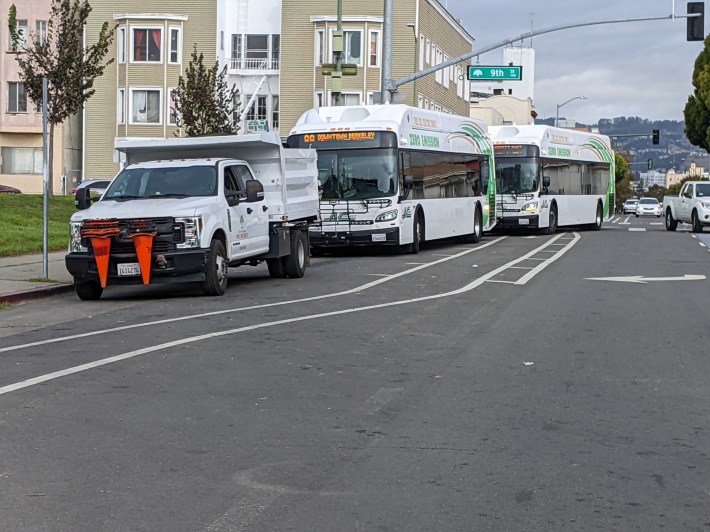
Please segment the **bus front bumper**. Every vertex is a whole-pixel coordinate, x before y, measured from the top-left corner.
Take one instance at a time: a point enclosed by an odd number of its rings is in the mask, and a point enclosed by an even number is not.
[[[314,247],[338,247],[361,246],[395,246],[400,244],[400,227],[379,229],[357,231],[332,231],[322,230],[319,228],[313,229],[309,232],[310,244]]]
[[[523,229],[528,228],[532,228],[536,229],[539,228],[539,215],[535,215],[531,216],[505,216],[497,219],[497,226],[501,228],[513,229],[514,228],[519,228]]]

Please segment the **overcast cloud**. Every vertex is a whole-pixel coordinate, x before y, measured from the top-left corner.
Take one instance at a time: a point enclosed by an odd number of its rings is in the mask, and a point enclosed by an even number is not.
[[[622,116],[638,116],[642,118],[683,120],[683,109],[693,89],[691,80],[695,60],[703,46],[703,42],[686,42],[686,19],[665,20],[602,25],[568,29],[533,37],[532,44],[536,54],[534,100],[536,110],[540,118],[555,117],[556,105],[576,96],[584,95],[588,99],[571,102],[560,109],[560,116],[591,124],[601,119]],[[566,24],[607,20],[669,16],[672,11],[672,0],[440,0],[476,40],[474,47],[483,47],[529,32],[532,28],[538,30]],[[480,56],[480,64],[502,65],[502,48]],[[676,1],[676,14],[686,14],[686,1]],[[523,46],[530,46],[530,39],[526,39]]]

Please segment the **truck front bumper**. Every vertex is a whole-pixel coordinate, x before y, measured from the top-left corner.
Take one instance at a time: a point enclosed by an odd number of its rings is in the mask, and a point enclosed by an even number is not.
[[[152,254],[150,284],[158,284],[180,282],[204,281],[208,250],[197,249],[158,254]],[[69,273],[73,276],[75,283],[100,280],[95,257],[86,253],[70,253],[65,256],[65,264]],[[137,256],[123,255],[116,256],[111,255],[109,260],[107,285],[129,285],[144,284],[141,275],[123,276],[118,276],[118,264],[137,263]]]

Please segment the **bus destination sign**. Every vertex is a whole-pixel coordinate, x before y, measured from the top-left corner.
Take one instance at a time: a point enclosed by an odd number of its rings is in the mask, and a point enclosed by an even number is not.
[[[514,66],[510,65],[506,66],[492,66],[470,65],[468,67],[468,80],[475,81],[522,81],[522,66]]]

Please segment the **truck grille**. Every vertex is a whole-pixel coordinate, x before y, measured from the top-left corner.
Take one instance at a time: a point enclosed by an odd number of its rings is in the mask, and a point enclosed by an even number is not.
[[[93,255],[93,250],[90,238],[99,234],[112,235],[111,250],[111,255],[135,255],[135,245],[130,235],[141,233],[155,233],[152,249],[152,253],[163,253],[175,251],[175,245],[184,241],[184,227],[182,223],[177,223],[170,217],[157,218],[130,219],[120,220],[91,220],[84,223],[82,227],[82,244],[88,248],[89,253]]]

